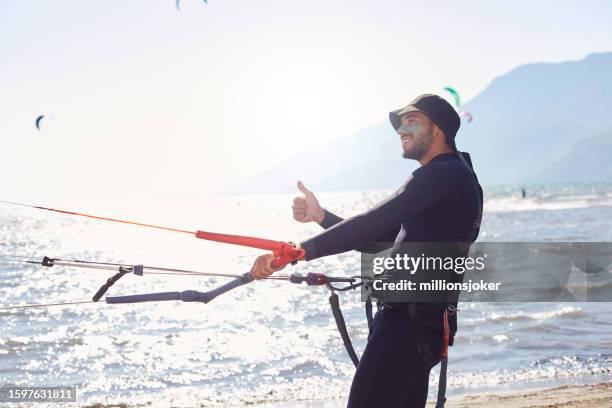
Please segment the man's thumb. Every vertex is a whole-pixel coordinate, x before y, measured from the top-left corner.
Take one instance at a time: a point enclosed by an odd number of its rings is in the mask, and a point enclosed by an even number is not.
[[[298,181],[297,186],[300,191],[305,195],[312,195],[313,193],[305,187],[302,181]]]

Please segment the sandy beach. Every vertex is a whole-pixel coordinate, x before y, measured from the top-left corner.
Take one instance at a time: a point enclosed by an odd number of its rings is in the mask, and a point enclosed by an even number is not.
[[[480,395],[469,395],[456,398],[448,398],[444,408],[469,408],[494,407],[517,408],[561,408],[612,407],[612,382],[583,385],[569,385],[525,391],[502,393],[488,393]],[[257,405],[262,408],[345,408],[345,400],[337,401],[304,401]],[[426,407],[431,408],[435,407],[435,400],[430,398]]]
[[[591,407],[612,407],[612,382],[587,385],[567,385],[551,388],[504,394],[491,394],[466,396],[456,400],[452,399],[448,400],[445,406],[449,408],[485,407],[498,406],[511,408],[528,407],[570,407],[574,408]],[[426,407],[435,407],[435,401],[431,401]]]

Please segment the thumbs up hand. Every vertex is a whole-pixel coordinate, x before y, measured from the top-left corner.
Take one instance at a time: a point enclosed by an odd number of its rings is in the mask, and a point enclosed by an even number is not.
[[[293,217],[296,221],[304,223],[314,221],[318,223],[322,222],[325,216],[325,212],[321,207],[314,193],[307,189],[301,181],[298,181],[297,186],[300,191],[303,195],[303,197],[296,197],[293,201],[292,210],[293,208]]]

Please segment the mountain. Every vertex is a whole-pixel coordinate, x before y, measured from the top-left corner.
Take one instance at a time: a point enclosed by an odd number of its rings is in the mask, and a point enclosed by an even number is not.
[[[608,181],[612,180],[612,166],[610,163],[612,156],[612,132],[604,135],[588,138],[577,143],[566,156],[549,167],[543,174],[542,180],[547,181]]]
[[[482,92],[462,108],[472,113],[475,119],[472,124],[462,126],[457,142],[460,148],[471,152],[478,172],[482,181],[489,184],[497,183],[556,180],[563,181],[562,173],[551,169],[570,155],[577,148],[582,151],[593,150],[590,146],[601,141],[599,135],[612,135],[612,53],[590,55],[580,61],[532,64],[520,66],[503,76],[497,78]],[[585,164],[576,163],[575,173],[582,174],[580,180],[590,180],[590,173],[583,168]],[[607,160],[597,165],[610,169],[612,164]]]
[[[473,114],[473,123],[463,122],[457,137],[458,149],[471,153],[475,168],[483,184],[518,183],[540,181],[584,181],[611,178],[612,172],[612,74],[612,53],[589,54],[584,60],[555,63],[541,63],[522,65],[493,80],[486,89],[460,108]],[[418,164],[401,158],[401,143],[386,120],[341,140],[297,154],[285,162],[237,187],[234,192],[248,193],[253,192],[294,191],[296,180],[301,179],[315,191],[382,189],[398,187]]]

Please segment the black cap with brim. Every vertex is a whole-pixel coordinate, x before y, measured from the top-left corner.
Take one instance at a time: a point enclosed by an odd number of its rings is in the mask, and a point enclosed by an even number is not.
[[[424,94],[419,96],[408,105],[404,107],[389,113],[389,118],[392,125],[397,132],[401,124],[401,116],[407,113],[414,112],[419,112],[424,114],[444,132],[447,142],[452,149],[457,150],[454,141],[456,134],[460,126],[460,118],[455,109],[444,99],[438,95],[428,94]]]

